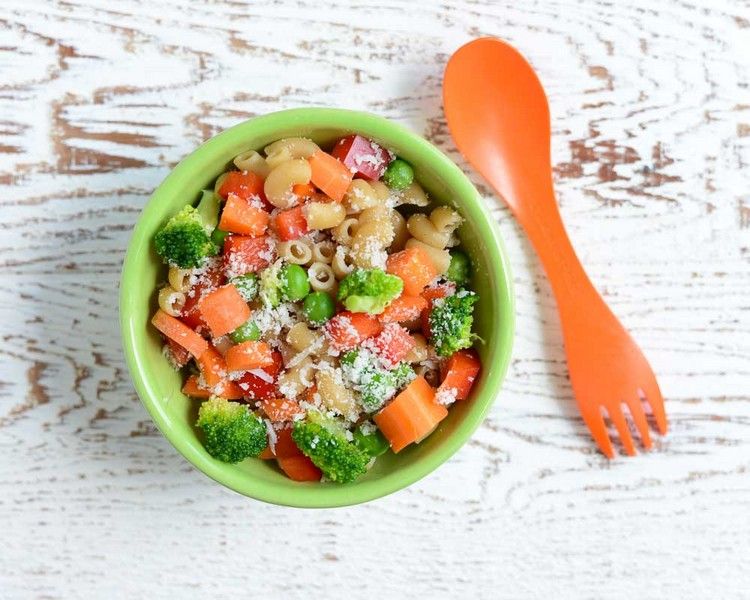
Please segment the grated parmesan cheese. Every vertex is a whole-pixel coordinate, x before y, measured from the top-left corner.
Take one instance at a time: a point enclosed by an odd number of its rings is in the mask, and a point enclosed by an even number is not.
[[[456,400],[458,390],[456,388],[448,387],[446,388],[438,388],[438,389],[435,395],[435,402],[444,406],[448,406],[454,403]]]

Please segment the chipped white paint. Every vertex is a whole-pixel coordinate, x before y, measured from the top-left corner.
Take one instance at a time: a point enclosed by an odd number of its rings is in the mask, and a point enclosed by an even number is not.
[[[750,9],[746,2],[723,0],[606,2],[602,1],[380,0],[330,3],[279,0],[274,3],[70,0],[4,0],[0,5],[0,488],[0,598],[400,597],[559,598],[747,598],[750,588],[750,325],[750,54]],[[152,426],[125,373],[117,332],[117,279],[130,229],[147,197],[173,164],[204,138],[253,114],[300,105],[334,105],[375,111],[420,131],[456,159],[441,112],[439,83],[445,59],[464,41],[490,33],[515,43],[537,67],[550,95],[560,206],[572,237],[594,280],[642,346],[660,377],[673,429],[650,455],[608,462],[595,452],[571,398],[553,300],[539,266],[509,215],[475,177],[498,218],[512,259],[518,302],[518,335],[508,379],[489,417],[471,442],[438,472],[408,490],[364,506],[319,512],[283,509],[254,502],[220,488],[186,464]]]

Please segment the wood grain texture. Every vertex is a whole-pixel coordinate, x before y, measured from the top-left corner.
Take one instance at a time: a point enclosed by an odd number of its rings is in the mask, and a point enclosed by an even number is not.
[[[0,5],[0,482],[0,598],[404,597],[551,598],[748,598],[750,586],[750,114],[750,4],[726,0],[652,1],[369,0],[329,3],[283,0],[268,3],[123,0],[4,0]],[[597,453],[578,417],[568,383],[554,301],[539,265],[511,217],[480,179],[473,178],[501,225],[514,268],[518,321],[513,363],[491,415],[468,445],[442,469],[409,489],[364,506],[328,511],[299,511],[263,505],[222,489],[189,466],[155,430],[129,383],[118,338],[117,291],[120,266],[131,228],[150,193],[176,162],[204,139],[249,116],[292,106],[331,105],[375,111],[419,131],[458,161],[441,111],[440,86],[443,63],[460,44],[480,35],[498,35],[518,46],[538,69],[550,97],[559,203],[571,236],[595,283],[637,339],[659,375],[671,420],[671,432],[649,455],[609,462]]]

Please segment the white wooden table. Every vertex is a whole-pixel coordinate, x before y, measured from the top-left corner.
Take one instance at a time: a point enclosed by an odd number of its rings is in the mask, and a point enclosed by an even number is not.
[[[749,598],[750,584],[750,6],[744,1],[717,0],[605,2],[595,1],[392,0],[238,2],[2,0],[0,9],[0,598],[397,598]],[[569,385],[553,299],[540,267],[511,217],[477,176],[474,180],[498,218],[514,267],[518,318],[514,357],[504,387],[487,421],[458,455],[429,478],[388,498],[345,510],[301,511],[260,504],[220,488],[186,463],[153,426],[128,380],[118,339],[117,292],[120,265],[131,228],[150,193],[176,162],[204,139],[252,115],[294,106],[331,105],[374,111],[414,128],[457,160],[441,111],[441,73],[449,54],[472,37],[497,34],[518,46],[538,69],[551,99],[558,198],[568,229],[594,281],[642,346],[660,377],[672,430],[649,455],[609,462],[597,453],[577,414]]]

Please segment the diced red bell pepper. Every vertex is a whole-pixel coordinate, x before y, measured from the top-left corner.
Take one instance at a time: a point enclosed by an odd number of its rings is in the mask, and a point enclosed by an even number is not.
[[[295,240],[308,233],[309,229],[301,206],[279,212],[274,218],[274,222],[273,226],[280,239],[284,241]]]
[[[281,354],[277,351],[272,351],[273,365],[260,369],[256,369],[247,372],[236,382],[242,391],[247,399],[262,400],[278,397],[276,382],[279,374],[283,367],[283,360]],[[263,372],[263,375],[258,374],[259,370]]]
[[[186,301],[181,313],[180,320],[193,329],[198,329],[206,326],[197,309],[197,305],[203,297],[203,296],[220,287],[224,284],[226,279],[222,269],[222,263],[218,260],[214,260],[210,264],[201,274],[197,276],[195,284],[190,288],[186,294]]]
[[[226,199],[230,193],[238,196],[246,200],[256,196],[262,201],[265,210],[270,212],[274,207],[267,201],[264,191],[264,182],[262,178],[256,174],[250,171],[229,171],[218,191],[219,195]]]
[[[166,338],[167,350],[169,359],[176,369],[180,369],[188,363],[191,357],[190,352],[170,338]]]
[[[253,272],[258,272],[266,268],[276,257],[274,245],[271,239],[266,236],[256,237],[251,237],[236,235],[228,235],[224,243],[224,271],[227,277],[231,278]]]
[[[341,352],[350,350],[356,347],[366,339],[378,334],[382,330],[382,326],[375,317],[366,313],[358,313],[345,311],[336,315],[328,321],[324,327],[324,332],[334,349]]]
[[[406,357],[406,356],[415,345],[414,339],[406,329],[395,323],[388,323],[377,336],[368,340],[365,345],[373,350],[381,359],[387,368],[393,368],[398,363]]]
[[[457,350],[441,367],[441,374],[442,382],[437,390],[455,390],[456,396],[456,400],[460,400],[464,399],[468,396],[472,386],[481,368],[481,363],[477,352],[473,349]]]
[[[359,135],[349,135],[339,140],[332,151],[332,155],[353,171],[356,170],[355,175],[368,180],[376,180],[380,179],[389,163],[393,160],[393,156],[386,150],[376,143]]]

